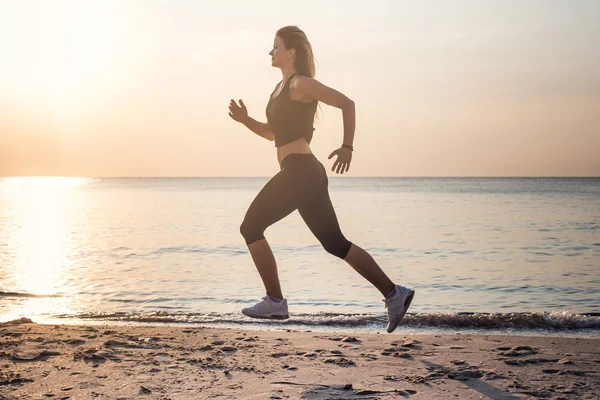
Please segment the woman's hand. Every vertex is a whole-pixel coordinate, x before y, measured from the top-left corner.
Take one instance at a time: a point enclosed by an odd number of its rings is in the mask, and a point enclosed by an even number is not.
[[[335,155],[337,155],[337,158],[333,165],[332,170],[339,174],[339,173],[343,174],[349,170],[350,164],[352,157],[352,152],[349,148],[341,147],[332,152],[327,159],[331,159]]]
[[[245,105],[241,99],[239,100],[240,106],[238,106],[236,102],[232,99],[231,99],[229,107],[229,116],[233,119],[238,122],[242,122],[242,124],[244,120],[248,118],[248,113],[247,109]]]

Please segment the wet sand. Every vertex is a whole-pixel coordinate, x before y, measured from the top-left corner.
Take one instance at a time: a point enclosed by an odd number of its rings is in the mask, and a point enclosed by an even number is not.
[[[167,400],[190,399],[466,399],[598,399],[600,392],[600,339],[501,335],[404,335],[401,328],[392,334],[359,333],[354,335],[291,330],[263,331],[198,327],[90,325],[44,325],[23,319],[0,324],[0,399],[156,399]]]

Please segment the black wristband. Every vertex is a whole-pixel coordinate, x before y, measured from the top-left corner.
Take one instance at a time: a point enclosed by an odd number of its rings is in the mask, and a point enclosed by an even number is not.
[[[345,144],[342,144],[342,147],[349,149],[351,151],[353,151],[353,146]]]

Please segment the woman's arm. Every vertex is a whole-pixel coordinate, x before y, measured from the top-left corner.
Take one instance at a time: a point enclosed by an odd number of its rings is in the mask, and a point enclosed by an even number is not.
[[[307,99],[316,100],[337,108],[341,109],[343,114],[343,123],[344,131],[343,144],[352,147],[353,145],[355,129],[355,105],[353,101],[343,94],[321,83],[315,79],[303,76],[298,76],[294,82],[293,89]]]
[[[246,107],[242,100],[239,100],[240,106],[232,99],[230,103],[229,110],[229,116],[236,121],[241,123],[249,129],[258,135],[268,140],[273,141],[274,139],[274,135],[272,132],[268,123],[264,123],[257,121],[249,116]]]
[[[263,123],[255,120],[248,116],[243,120],[239,121],[249,129],[258,135],[272,142],[275,138],[272,132],[268,123]]]
[[[353,145],[355,129],[355,106],[354,102],[343,94],[331,88],[326,86],[314,79],[303,76],[299,76],[290,87],[305,100],[316,100],[332,106],[341,109],[343,114],[343,127],[344,129],[342,145],[331,153],[328,158],[330,159],[337,154],[337,158],[332,167],[332,171],[343,174],[349,170],[350,165],[352,158]]]

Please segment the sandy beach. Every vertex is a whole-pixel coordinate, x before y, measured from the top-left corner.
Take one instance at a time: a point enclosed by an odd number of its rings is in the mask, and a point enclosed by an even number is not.
[[[392,334],[343,334],[288,330],[260,331],[198,327],[89,325],[45,325],[22,319],[0,324],[0,399],[154,399],[162,400],[219,398],[232,399],[388,399],[397,398],[424,399],[518,399],[541,398],[564,399],[597,399],[600,392],[600,339],[501,335],[468,335],[464,334],[432,335],[404,335],[401,329]]]

